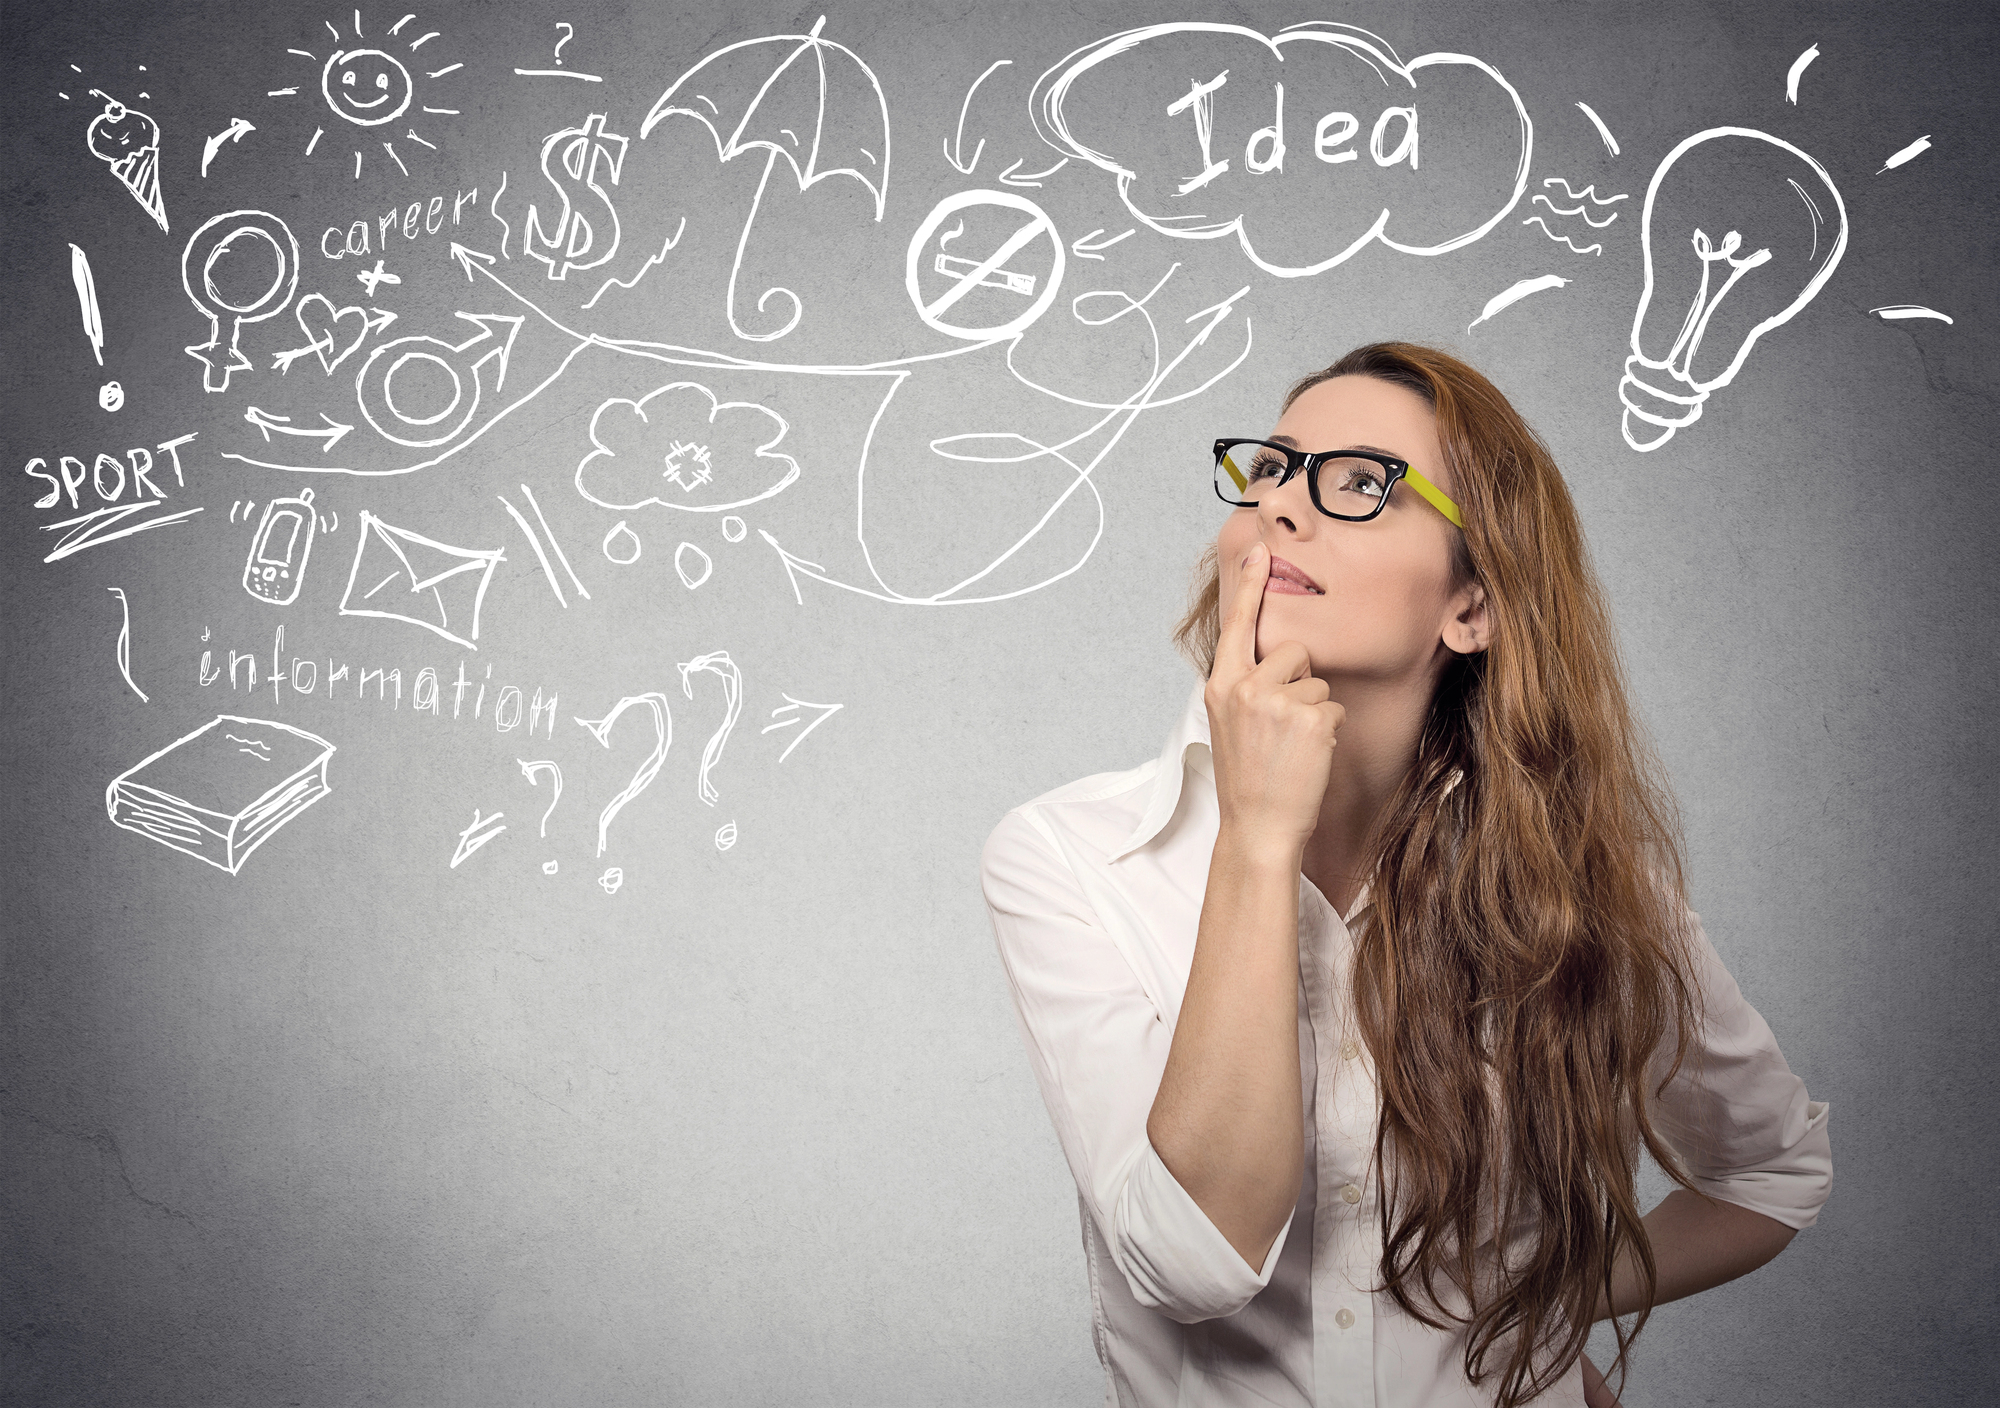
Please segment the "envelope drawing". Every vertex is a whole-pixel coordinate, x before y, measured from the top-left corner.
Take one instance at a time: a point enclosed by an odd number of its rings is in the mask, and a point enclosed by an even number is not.
[[[480,607],[496,567],[504,558],[503,549],[470,549],[447,544],[388,523],[364,510],[359,515],[357,550],[339,609],[341,615],[381,617],[420,626],[467,648],[477,649]]]

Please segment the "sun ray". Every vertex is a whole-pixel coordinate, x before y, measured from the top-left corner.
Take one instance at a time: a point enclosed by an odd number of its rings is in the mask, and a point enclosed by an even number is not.
[[[405,15],[394,24],[389,31],[389,34],[393,36],[399,34],[400,30],[412,19],[415,17],[413,13]]]
[[[316,62],[317,56],[301,49],[293,48],[286,51],[290,54],[305,57]]]
[[[325,23],[336,44],[340,43],[341,37],[337,29],[329,22],[322,22]]]
[[[409,47],[413,51],[417,49],[430,40],[439,36],[439,32],[433,31],[412,42]]]
[[[422,110],[427,113],[443,115],[460,115],[459,110],[450,109],[425,106]]]
[[[297,87],[290,87],[277,90],[269,90],[266,95],[270,97],[291,96],[296,95],[299,91]]]
[[[363,36],[361,21],[358,9],[354,10],[354,28],[357,39]]]
[[[355,166],[354,179],[359,181],[362,165],[362,151],[356,150],[354,154],[355,160]]]
[[[464,67],[463,62],[452,64],[440,70],[428,72],[427,77],[434,79],[440,78]]]
[[[395,153],[392,145],[385,140],[382,144],[389,157],[394,160],[405,176],[409,175],[407,168],[403,163],[400,157]]]
[[[323,134],[325,128],[321,127],[316,129],[306,148],[305,154],[310,156],[319,139]]]
[[[422,145],[431,150],[437,150],[436,146],[424,139],[412,129],[406,133],[407,138]]]

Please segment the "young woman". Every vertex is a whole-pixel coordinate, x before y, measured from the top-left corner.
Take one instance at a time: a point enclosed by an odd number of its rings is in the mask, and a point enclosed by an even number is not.
[[[1206,675],[1155,762],[1062,786],[1008,813],[985,845],[982,883],[1034,1070],[1079,1191],[1095,1333],[1111,1405],[1607,1405],[1617,1400],[1583,1350],[1593,1321],[1614,1317],[1618,1373],[1649,1308],[1748,1273],[1814,1222],[1832,1184],[1826,1103],[1812,1101],[1686,906],[1676,810],[1627,706],[1613,635],[1567,490],[1547,448],[1487,379],[1447,353],[1392,342],[1362,347],[1296,385],[1263,440],[1216,441],[1214,490],[1229,506],[1177,641]],[[1642,1219],[1634,1192],[1641,1145],[1681,1184]]]

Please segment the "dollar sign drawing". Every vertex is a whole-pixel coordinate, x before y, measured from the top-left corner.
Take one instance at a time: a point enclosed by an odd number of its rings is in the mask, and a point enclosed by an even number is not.
[[[612,258],[621,237],[618,217],[601,177],[608,167],[610,185],[618,185],[628,138],[604,131],[605,114],[590,114],[580,127],[558,131],[544,140],[540,165],[562,204],[551,229],[545,231],[538,209],[530,204],[523,239],[528,254],[547,265],[550,280],[563,280],[570,271],[598,267]]]

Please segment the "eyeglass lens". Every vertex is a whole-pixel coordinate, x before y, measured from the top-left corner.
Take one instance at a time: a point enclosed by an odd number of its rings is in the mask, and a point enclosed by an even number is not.
[[[1388,471],[1375,461],[1358,458],[1336,458],[1322,462],[1317,469],[1320,503],[1338,516],[1363,517],[1373,514],[1388,488]],[[1289,461],[1282,452],[1270,446],[1251,443],[1234,444],[1216,459],[1215,486],[1224,500],[1241,505],[1256,505],[1267,491],[1284,481]]]

